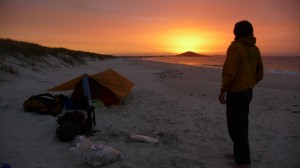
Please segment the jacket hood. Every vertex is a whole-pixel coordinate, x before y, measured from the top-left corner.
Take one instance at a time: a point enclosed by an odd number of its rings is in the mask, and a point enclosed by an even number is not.
[[[256,38],[252,36],[246,36],[248,37],[243,37],[233,42],[242,43],[247,45],[251,45],[251,46],[256,44]]]

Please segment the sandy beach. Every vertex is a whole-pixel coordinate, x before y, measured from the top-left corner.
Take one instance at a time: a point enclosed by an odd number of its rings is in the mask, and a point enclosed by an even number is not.
[[[96,132],[94,136],[88,137],[93,142],[109,145],[121,151],[123,157],[116,162],[103,166],[107,168],[231,168],[234,164],[233,160],[224,156],[232,153],[232,143],[227,132],[225,113],[225,106],[220,104],[217,99],[221,80],[221,69],[215,68],[200,67],[145,61],[141,58],[118,58],[101,61],[92,61],[87,64],[76,67],[49,67],[38,70],[27,69],[23,68],[19,75],[15,76],[2,73],[6,80],[0,83],[0,106],[1,110],[0,125],[0,163],[9,163],[12,168],[81,168],[90,167],[74,156],[69,148],[71,144],[67,142],[61,142],[56,136],[55,131],[58,126],[57,117],[27,112],[23,112],[22,103],[32,95],[43,93],[50,88],[84,73],[93,74],[111,68],[131,80],[135,85],[130,94],[123,99],[124,105],[114,106],[110,108],[102,107],[96,108]],[[249,138],[253,168],[293,168],[300,167],[300,77],[266,74],[264,80],[256,86],[250,108],[250,115]],[[134,141],[129,138],[129,134],[138,134],[158,138],[158,144]],[[55,95],[59,92],[50,92]]]

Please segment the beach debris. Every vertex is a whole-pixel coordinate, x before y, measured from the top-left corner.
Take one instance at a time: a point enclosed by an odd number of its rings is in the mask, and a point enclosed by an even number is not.
[[[153,138],[148,136],[137,134],[132,134],[131,133],[130,138],[141,141],[146,142],[152,143],[155,144],[159,142],[157,138]]]
[[[95,167],[99,167],[110,163],[116,162],[121,156],[121,152],[118,150],[109,145],[100,144],[96,144],[94,143],[89,139],[84,136],[76,136],[73,144],[74,146],[70,148],[76,155],[81,157],[85,163],[86,163],[91,166]]]

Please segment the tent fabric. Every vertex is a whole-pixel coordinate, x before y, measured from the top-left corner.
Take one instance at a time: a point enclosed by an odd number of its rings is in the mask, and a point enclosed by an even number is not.
[[[111,69],[108,69],[104,71],[96,74],[91,77],[101,84],[109,89],[117,95],[123,97],[125,97],[131,90],[133,86],[133,83],[123,76],[119,74],[115,71]]]
[[[77,84],[83,79],[84,75],[81,75],[69,81],[54,87],[48,90],[49,91],[63,91],[70,90],[74,89]]]
[[[121,103],[120,102],[112,91],[102,85],[95,80],[90,78],[89,78],[88,82],[91,92],[90,98],[94,100],[100,100],[102,101],[104,105],[109,106],[113,104],[117,105]],[[84,84],[83,82],[79,82],[74,89],[72,96],[74,103],[75,109],[79,109],[82,107],[84,109],[88,107],[85,100],[86,100],[86,97],[84,89]]]
[[[118,104],[120,103],[117,97],[124,97],[131,91],[134,84],[129,80],[112,69],[108,69],[104,71],[93,75],[86,75],[88,74],[81,75],[71,80],[54,87],[47,91],[60,91],[73,90],[72,98],[74,99],[74,103],[80,106],[86,102],[84,102],[85,96],[89,100],[93,99],[96,100],[100,100],[107,106],[114,104]],[[89,94],[87,91],[88,88]]]
[[[105,87],[110,90],[116,95],[122,97],[124,97],[131,91],[134,84],[129,80],[115,71],[111,69],[108,69],[104,71],[93,75],[87,75],[87,77],[93,79]],[[48,90],[49,91],[62,91],[71,90],[75,88],[78,83],[82,81],[84,75],[81,75],[69,81],[54,87]]]

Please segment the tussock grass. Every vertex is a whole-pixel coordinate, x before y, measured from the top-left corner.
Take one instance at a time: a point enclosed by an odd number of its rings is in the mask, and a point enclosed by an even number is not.
[[[47,47],[32,43],[19,41],[8,39],[0,39],[0,72],[3,71],[15,75],[19,73],[19,67],[36,69],[36,70],[40,69],[37,67],[45,64],[46,65],[52,65],[49,61],[50,57],[54,57],[61,61],[62,65],[67,65],[71,66],[80,65],[86,64],[88,60],[103,60],[112,58],[116,58],[111,55],[100,54],[89,52],[71,50],[64,48],[55,48]],[[9,63],[5,60],[11,59],[12,57],[20,63]]]
[[[16,75],[19,74],[19,70],[13,66],[11,65],[7,65],[1,62],[0,63],[0,70],[8,73]]]

